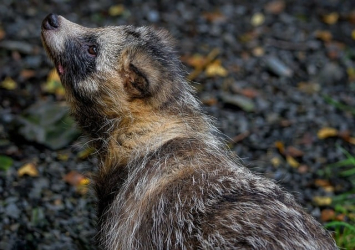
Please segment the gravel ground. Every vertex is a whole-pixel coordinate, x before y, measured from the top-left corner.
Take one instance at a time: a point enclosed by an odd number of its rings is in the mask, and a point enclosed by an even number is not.
[[[207,113],[216,118],[216,124],[226,136],[226,142],[236,154],[253,170],[274,179],[292,193],[313,216],[320,220],[322,211],[328,204],[313,198],[318,197],[330,197],[353,189],[350,182],[338,177],[336,172],[327,178],[319,174],[326,165],[345,159],[340,147],[355,155],[355,147],[348,140],[355,136],[354,110],[355,104],[355,2],[350,0],[257,1],[206,1],[200,0],[180,1],[174,4],[170,1],[128,1],[118,4],[113,1],[78,1],[56,0],[46,4],[38,0],[25,1],[5,0],[0,3],[0,156],[10,157],[13,162],[8,167],[0,157],[0,237],[0,249],[95,249],[92,239],[95,234],[95,199],[91,191],[86,191],[80,184],[95,170],[97,163],[94,157],[86,157],[83,137],[73,140],[78,134],[66,116],[66,112],[60,92],[52,94],[44,87],[48,82],[48,75],[53,66],[47,59],[40,41],[40,23],[48,13],[55,12],[72,21],[91,27],[126,24],[162,27],[170,31],[175,38],[183,61]],[[333,136],[322,140],[316,135],[322,128],[333,128]],[[336,101],[353,108],[347,111],[329,102]],[[33,126],[33,116],[38,123]],[[59,126],[59,130],[47,130]]]

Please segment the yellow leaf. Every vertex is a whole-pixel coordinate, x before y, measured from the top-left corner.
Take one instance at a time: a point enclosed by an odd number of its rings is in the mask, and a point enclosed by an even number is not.
[[[330,25],[335,23],[337,22],[339,18],[339,14],[335,12],[333,12],[329,14],[323,16],[323,20],[326,24],[330,24]]]
[[[285,151],[284,143],[280,141],[276,141],[275,143],[275,147],[276,147],[282,155],[283,153],[284,155]]]
[[[109,15],[112,16],[117,16],[122,15],[125,9],[124,10],[124,5],[120,4],[116,5],[114,5],[109,8]]]
[[[43,85],[43,90],[47,92],[48,93],[55,94],[58,96],[64,96],[65,92],[64,88],[61,83],[59,76],[56,70],[57,69],[52,69],[49,73],[47,78],[47,82]]]
[[[313,198],[314,203],[318,205],[319,206],[326,206],[331,204],[332,203],[332,199],[329,197],[316,196],[314,197]]]
[[[82,159],[86,159],[88,157],[94,152],[95,152],[95,149],[91,147],[89,147],[79,152],[77,156],[78,156],[78,158]]]
[[[317,30],[315,34],[316,38],[317,38],[325,42],[328,42],[332,40],[332,33],[330,31],[324,30],[318,30],[318,32]]]
[[[60,153],[57,155],[58,160],[63,161],[67,161],[69,159],[69,155],[67,154],[66,154],[62,153],[64,154]]]
[[[56,69],[55,68],[51,70],[48,75],[47,80],[48,81],[55,81],[60,82],[60,78],[58,74]]]
[[[295,168],[299,167],[300,163],[293,158],[292,156],[288,155],[287,154],[286,159],[287,162],[291,167]]]
[[[205,63],[206,59],[207,58],[199,54],[194,54],[194,55],[186,59],[186,63],[191,66],[195,68],[203,67]]]
[[[350,143],[355,145],[355,137],[350,137],[348,141]]]
[[[259,26],[264,23],[265,19],[264,15],[261,13],[256,13],[252,16],[251,20],[251,24],[256,27],[257,26]]]
[[[333,137],[338,135],[338,131],[336,129],[328,127],[323,127],[325,128],[320,129],[317,134],[318,138],[320,139],[324,139],[329,137]]]
[[[213,63],[209,64],[206,68],[206,75],[210,77],[216,76],[220,76],[224,77],[227,76],[228,72],[221,64],[221,61],[219,60],[215,60]]]
[[[23,165],[17,172],[20,177],[24,175],[28,175],[34,177],[38,176],[39,174],[37,169],[36,168],[34,163],[28,163],[24,165]]]
[[[281,163],[281,161],[279,157],[273,157],[271,160],[271,162],[274,167],[278,167]]]
[[[81,184],[83,181],[84,183],[86,178],[83,175],[76,171],[70,171],[69,173],[64,176],[64,180],[68,183],[73,186],[77,186]]]
[[[17,88],[17,84],[11,77],[7,77],[1,82],[0,86],[8,90],[13,90]]]
[[[79,185],[88,185],[90,182],[91,181],[87,178],[84,178],[80,180]]]

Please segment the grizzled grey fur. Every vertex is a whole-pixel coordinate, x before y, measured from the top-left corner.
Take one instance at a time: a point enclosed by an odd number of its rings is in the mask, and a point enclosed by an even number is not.
[[[105,250],[154,249],[306,249],[328,250],[337,248],[330,234],[313,218],[299,206],[292,195],[284,191],[272,181],[254,174],[230,157],[230,153],[216,136],[216,129],[203,112],[188,83],[172,44],[172,39],[165,31],[144,27],[123,26],[99,28],[87,28],[73,23],[60,16],[51,13],[42,23],[42,40],[49,57],[53,60],[66,91],[66,97],[73,115],[83,130],[90,136],[92,144],[97,149],[100,163],[94,182],[98,200],[98,244]]]

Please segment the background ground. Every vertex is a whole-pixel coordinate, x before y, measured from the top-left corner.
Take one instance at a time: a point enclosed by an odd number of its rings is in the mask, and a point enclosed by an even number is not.
[[[61,86],[43,50],[40,39],[41,20],[49,13],[55,12],[74,22],[91,27],[129,24],[162,27],[170,31],[177,41],[178,48],[187,71],[207,112],[216,118],[216,124],[227,137],[226,141],[232,150],[253,170],[274,179],[297,197],[304,207],[321,222],[338,221],[353,225],[354,210],[355,123],[355,1],[330,0],[278,1],[211,1],[196,0],[186,1],[98,1],[94,0],[78,1],[58,0],[45,3],[39,0],[23,1],[3,0],[0,7],[0,249],[95,249],[92,240],[95,233],[95,199],[86,185],[97,164],[82,138],[67,114]]]

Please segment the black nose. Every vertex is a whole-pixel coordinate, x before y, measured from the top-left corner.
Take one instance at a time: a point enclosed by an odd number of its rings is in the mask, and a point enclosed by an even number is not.
[[[43,20],[42,24],[42,28],[48,30],[53,30],[58,28],[59,27],[58,16],[58,15],[51,13]]]

